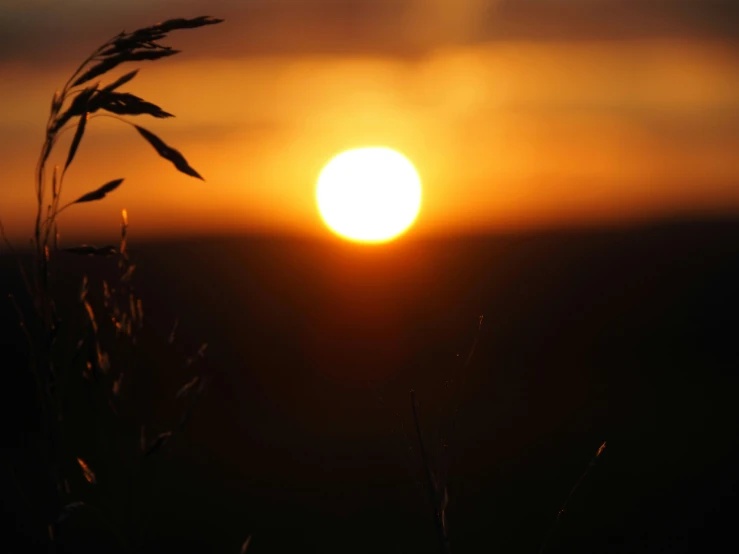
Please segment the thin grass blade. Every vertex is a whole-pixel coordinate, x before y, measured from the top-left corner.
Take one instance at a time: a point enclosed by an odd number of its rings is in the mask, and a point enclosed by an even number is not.
[[[95,84],[84,89],[75,96],[67,110],[58,117],[51,129],[52,133],[55,133],[63,127],[72,117],[79,116],[88,111],[88,104],[98,90],[99,83],[95,83]]]
[[[177,318],[176,318],[174,322],[173,327],[169,336],[168,341],[169,344],[173,344],[175,337],[176,332],[179,322]]]
[[[180,171],[188,175],[204,180],[202,176],[194,169],[190,166],[182,154],[177,150],[169,146],[157,136],[149,131],[137,125],[133,125],[146,141],[150,143],[160,156],[168,160]]]
[[[120,282],[123,283],[129,283],[135,270],[136,266],[135,264],[131,264],[120,278]]]
[[[91,484],[96,484],[96,477],[94,472],[90,468],[88,464],[82,459],[78,457],[76,458],[79,465],[83,471],[84,476],[87,481]]]
[[[117,57],[110,57],[104,59],[97,64],[93,66],[84,73],[73,82],[71,86],[75,87],[87,82],[96,77],[101,75],[114,68],[125,60],[123,60]]]
[[[134,61],[155,60],[177,54],[180,51],[168,49],[158,49],[156,50],[145,50],[136,52],[125,50],[104,58],[100,62],[93,66],[75,80],[72,86],[78,86],[87,82],[94,78],[102,75],[113,69],[122,63],[127,62]]]
[[[58,524],[62,522],[69,518],[73,513],[82,508],[86,506],[84,502],[73,502],[63,507],[62,511],[57,520]]]
[[[189,19],[181,18],[177,18],[168,20],[149,28],[153,31],[161,33],[167,33],[175,30],[186,29],[191,29],[209,25],[221,23],[224,20],[208,16],[201,16]]]
[[[120,77],[120,78],[106,86],[101,89],[101,92],[106,93],[111,92],[125,84],[129,82],[137,75],[139,70],[136,69]]]
[[[119,396],[122,382],[124,375],[124,373],[120,373],[118,377],[114,382],[112,388],[112,394],[115,396]]]
[[[152,61],[175,55],[182,51],[168,48],[163,48],[159,48],[154,50],[149,50],[149,49],[125,53],[122,56],[126,62],[133,61]]]
[[[55,201],[59,193],[58,186],[58,167],[60,166],[55,165],[53,169],[52,178],[52,197]]]
[[[84,110],[80,117],[69,151],[64,167],[64,172],[72,162],[82,139],[86,126],[88,118],[88,112]],[[55,193],[53,197],[57,197]]]
[[[63,249],[64,251],[80,255],[97,256],[101,256],[105,257],[113,255],[116,253],[116,247],[109,245],[102,247],[96,247],[89,245],[82,245],[77,247],[72,247]]]
[[[56,90],[52,98],[51,106],[50,110],[54,117],[58,112],[61,107],[62,101],[61,92],[58,90]]]
[[[83,300],[83,303],[92,327],[94,333],[96,336],[98,332],[98,328],[94,312],[91,306],[87,300]]]
[[[172,435],[172,432],[165,432],[160,434],[153,440],[151,444],[145,452],[145,456],[149,456],[159,451],[165,443],[169,440]]]
[[[87,275],[84,275],[82,281],[80,288],[79,297],[80,302],[84,302],[87,296],[88,292],[88,280]]]
[[[104,198],[108,194],[120,186],[125,179],[121,178],[110,181],[94,191],[87,193],[76,200],[72,203],[81,203],[100,200]]]
[[[158,106],[129,93],[108,92],[97,95],[95,106],[92,111],[102,109],[118,115],[140,115],[144,114],[159,118],[163,118],[174,117],[174,115],[165,111]]]
[[[196,376],[180,388],[176,395],[176,398],[179,398],[185,395],[197,385],[200,381],[200,377]]]

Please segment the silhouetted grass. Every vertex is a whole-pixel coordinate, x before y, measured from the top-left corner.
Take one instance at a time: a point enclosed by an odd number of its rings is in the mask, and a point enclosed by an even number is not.
[[[172,19],[130,32],[121,32],[101,45],[82,62],[52,98],[43,141],[35,172],[36,215],[33,230],[33,266],[30,273],[18,262],[33,307],[31,313],[24,313],[11,296],[31,354],[29,369],[36,381],[38,405],[44,422],[45,451],[39,455],[47,469],[45,478],[49,492],[39,509],[52,551],[68,549],[58,541],[69,521],[83,513],[116,536],[120,547],[128,551],[135,549],[134,495],[142,464],[162,450],[186,424],[209,379],[203,373],[194,375],[173,395],[187,406],[175,428],[151,433],[137,413],[137,387],[143,367],[136,353],[137,339],[144,322],[143,302],[134,285],[135,264],[130,260],[127,246],[128,212],[122,209],[120,244],[99,247],[86,244],[60,248],[57,216],[74,205],[103,200],[124,184],[124,178],[115,178],[70,202],[62,203],[66,176],[92,119],[106,116],[131,126],[161,157],[171,162],[179,172],[204,180],[179,151],[148,130],[125,117],[148,115],[155,118],[174,117],[171,113],[121,88],[136,78],[138,68],[104,85],[98,80],[123,63],[164,59],[180,52],[162,43],[170,32],[217,24],[223,21],[207,16],[191,19]],[[81,453],[78,441],[67,442],[72,423],[64,416],[75,385],[98,397],[91,405],[101,402],[118,420],[119,437],[129,443],[130,469],[125,497],[108,498],[108,506],[97,506],[90,498],[101,478],[91,462]],[[59,301],[51,287],[55,268],[69,254],[117,260],[118,278],[113,282],[92,283],[84,276],[77,298],[84,316],[58,313]],[[47,167],[60,140],[69,131],[74,131],[62,166]],[[206,344],[183,363],[187,369],[205,355]],[[89,287],[102,287],[102,307],[93,300]],[[69,486],[80,473],[89,487]],[[0,232],[8,247],[12,249],[0,222]],[[98,418],[100,414],[94,411],[83,418]],[[126,410],[127,418],[119,417],[121,408]],[[242,552],[248,547],[249,539],[245,540]],[[61,337],[73,344],[61,344]],[[173,330],[168,343],[175,341]],[[75,320],[82,323],[72,329]]]

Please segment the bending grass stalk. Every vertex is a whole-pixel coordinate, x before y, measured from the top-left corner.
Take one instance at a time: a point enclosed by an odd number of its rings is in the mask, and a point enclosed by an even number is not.
[[[582,473],[573,487],[570,491],[564,503],[558,512],[556,517],[546,534],[539,550],[539,554],[543,554],[544,553],[553,534],[558,527],[562,519],[566,512],[567,506],[581,484],[595,465],[597,460],[605,450],[606,446],[606,441],[603,441],[595,455],[590,461],[584,472]]]
[[[423,438],[418,403],[413,388],[410,392],[411,405],[413,414],[414,423],[420,446],[422,461],[424,467],[428,490],[433,511],[434,522],[440,542],[440,546],[442,554],[450,554],[449,541],[442,512],[442,501],[438,485],[435,481],[433,475],[430,465],[426,446]]]
[[[426,481],[426,487],[429,492],[429,499],[433,509],[434,524],[438,535],[442,554],[450,554],[449,536],[446,521],[446,510],[448,499],[447,489],[448,449],[451,444],[456,424],[456,417],[458,413],[465,382],[466,371],[470,364],[479,341],[482,328],[483,318],[482,314],[479,318],[477,331],[471,347],[461,368],[460,383],[452,401],[451,426],[448,439],[442,447],[447,452],[437,453],[439,468],[436,477],[431,468],[429,456],[423,436],[418,403],[416,397],[415,390],[410,391],[412,413],[416,432],[420,446],[421,457]],[[452,382],[455,382],[455,374],[452,374]]]
[[[479,342],[482,330],[484,316],[480,315],[478,319],[478,324],[476,333],[469,351],[460,370],[461,374],[458,378],[459,383],[453,403],[449,433],[446,443],[446,455],[442,456],[439,471],[439,486],[441,490],[445,489],[447,485],[449,459],[449,453],[454,440],[456,428],[457,419],[463,394],[465,388],[467,372]],[[452,382],[456,381],[454,372],[452,375]]]

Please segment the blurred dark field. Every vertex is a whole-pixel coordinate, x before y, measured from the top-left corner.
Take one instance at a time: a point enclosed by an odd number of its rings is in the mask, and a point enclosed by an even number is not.
[[[449,395],[445,383],[470,349],[480,315],[484,315],[480,341],[468,370],[451,453],[449,522],[453,552],[536,552],[560,505],[604,439],[608,448],[574,497],[548,552],[705,552],[732,538],[737,509],[739,342],[739,220],[664,223],[625,230],[594,230],[440,240],[402,240],[379,248],[329,241],[246,237],[146,243],[130,238],[135,283],[144,304],[145,322],[137,355],[138,406],[153,435],[174,425],[182,411],[174,393],[199,370],[213,378],[185,433],[174,438],[143,472],[136,496],[138,539],[144,552],[236,552],[248,534],[255,536],[248,552],[435,552],[436,542],[426,498],[413,482],[421,477],[421,462],[414,456],[406,468],[400,419],[415,453],[408,390],[417,390],[426,438],[434,445]],[[23,339],[6,293],[23,296],[15,260],[2,257],[2,467],[0,483],[10,553],[45,549],[26,538],[34,533],[32,514],[13,481],[21,482],[32,500],[38,494],[27,446],[37,425]],[[80,420],[82,433],[69,436],[99,477],[90,499],[103,506],[112,505],[128,485],[120,477],[121,449],[114,439],[115,418],[102,409],[96,417]],[[89,275],[93,307],[101,303],[102,280],[115,274],[115,261],[56,254],[53,284],[67,303],[59,307],[70,324],[83,316],[76,296],[83,274]],[[70,522],[69,551],[98,552],[107,539],[85,531],[84,522]],[[206,358],[187,369],[183,361],[207,341]],[[72,421],[84,403],[75,397],[67,409]],[[166,343],[176,317],[179,321],[175,344]],[[90,488],[79,476],[72,491]]]

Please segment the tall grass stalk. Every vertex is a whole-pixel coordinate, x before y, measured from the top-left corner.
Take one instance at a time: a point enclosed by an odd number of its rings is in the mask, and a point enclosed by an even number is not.
[[[123,31],[103,43],[86,58],[52,96],[42,145],[34,172],[34,191],[36,206],[32,240],[33,259],[30,277],[21,265],[22,275],[31,299],[33,314],[26,316],[11,296],[31,352],[29,368],[35,380],[45,429],[47,475],[52,501],[44,510],[44,522],[52,548],[56,544],[61,524],[76,512],[83,510],[93,515],[106,527],[114,529],[122,544],[129,545],[120,530],[102,511],[81,498],[74,498],[67,476],[72,467],[81,472],[88,484],[96,485],[96,471],[79,455],[64,447],[65,385],[74,379],[85,378],[96,381],[110,380],[110,389],[104,393],[108,406],[117,413],[113,399],[120,396],[126,378],[129,392],[135,396],[133,362],[124,359],[123,349],[108,351],[104,346],[99,327],[105,322],[115,330],[115,337],[122,340],[131,353],[136,343],[136,331],[143,323],[143,305],[132,284],[135,265],[129,259],[127,247],[128,214],[122,210],[120,245],[97,247],[86,244],[60,249],[58,219],[61,213],[80,204],[102,200],[121,186],[125,178],[115,178],[73,200],[63,203],[67,173],[75,158],[90,121],[97,117],[110,117],[131,127],[163,158],[171,162],[179,172],[203,180],[202,176],[191,167],[183,155],[149,130],[130,121],[127,117],[145,115],[160,119],[174,117],[156,105],[121,89],[136,77],[138,69],[131,71],[106,84],[98,80],[123,63],[154,61],[180,53],[161,42],[172,31],[197,28],[220,23],[220,19],[204,16],[190,19],[172,19],[130,32]],[[106,258],[117,255],[119,274],[116,284],[104,283],[104,309],[94,308],[88,293],[89,283],[85,275],[79,294],[79,301],[87,315],[87,324],[74,348],[71,361],[60,355],[57,342],[65,322],[59,315],[51,283],[56,256],[62,253]],[[134,457],[143,459],[159,451],[172,435],[172,431],[163,432],[146,442],[142,426],[142,441]],[[74,132],[62,163],[48,167],[59,141],[67,132]],[[199,377],[184,386],[177,395],[193,397],[202,390],[205,381]],[[128,512],[132,514],[133,486],[131,482]],[[82,371],[75,374],[71,369],[82,361]],[[187,422],[194,399],[179,426]],[[4,229],[0,225],[0,233],[12,251]],[[113,351],[122,359],[110,359]],[[65,337],[73,336],[68,328]],[[130,517],[127,527],[132,530]]]
[[[555,518],[545,535],[539,550],[539,554],[544,554],[548,547],[555,532],[559,527],[566,513],[570,501],[573,497],[598,460],[606,449],[606,441],[603,441],[599,448],[586,467],[567,496],[563,504],[559,510]]]

